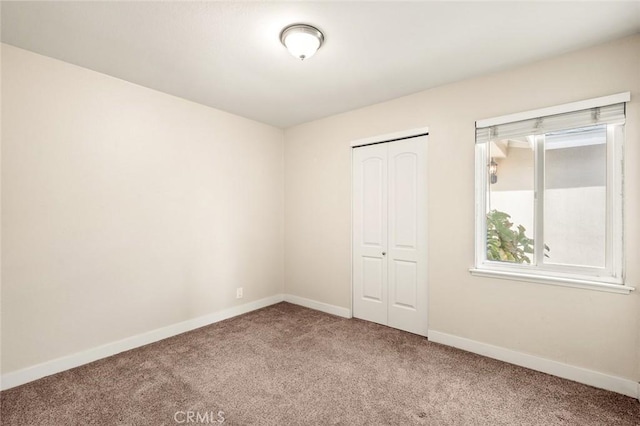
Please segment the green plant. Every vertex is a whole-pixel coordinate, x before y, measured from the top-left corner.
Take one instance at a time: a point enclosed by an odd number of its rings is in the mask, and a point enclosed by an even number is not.
[[[511,217],[508,213],[495,210],[491,210],[487,215],[487,259],[489,260],[531,264],[530,254],[533,254],[534,240],[526,236],[526,230],[522,225],[518,225],[515,229],[512,228],[514,224],[510,221]],[[548,246],[544,245],[545,252],[550,250]],[[549,257],[546,253],[544,257]]]

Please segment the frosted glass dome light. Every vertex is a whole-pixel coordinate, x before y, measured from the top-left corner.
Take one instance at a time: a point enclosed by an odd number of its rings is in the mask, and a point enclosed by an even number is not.
[[[322,32],[316,28],[312,26],[304,24],[297,24],[286,27],[280,34],[280,39],[282,43],[294,57],[303,60],[309,58],[314,55],[324,42],[324,36]]]

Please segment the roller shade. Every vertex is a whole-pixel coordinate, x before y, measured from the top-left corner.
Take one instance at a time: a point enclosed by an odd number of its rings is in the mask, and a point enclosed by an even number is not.
[[[625,120],[625,102],[615,104],[587,109],[566,113],[535,118],[492,126],[486,127],[476,127],[476,143],[485,143],[491,140],[499,140],[538,134],[543,134],[561,130],[585,127],[604,124],[623,124]]]

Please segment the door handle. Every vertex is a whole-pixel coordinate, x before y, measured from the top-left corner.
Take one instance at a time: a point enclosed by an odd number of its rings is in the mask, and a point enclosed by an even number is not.
[[[382,252],[382,255],[385,256],[386,254],[386,252]]]

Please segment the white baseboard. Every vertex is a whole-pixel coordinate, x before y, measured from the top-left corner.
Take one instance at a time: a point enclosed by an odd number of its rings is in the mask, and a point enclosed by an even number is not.
[[[454,347],[488,357],[556,376],[640,399],[640,385],[635,381],[587,369],[508,349],[429,329],[428,337],[430,341]]]
[[[4,390],[23,384],[104,358],[139,347],[189,331],[249,312],[281,302],[285,299],[281,293],[273,296],[226,309],[210,314],[154,330],[70,355],[52,360],[16,371],[3,374],[0,380],[2,390]]]
[[[351,318],[352,314],[350,309],[324,303],[288,294],[279,294],[196,318],[127,338],[74,354],[5,374],[0,377],[0,389],[5,390],[23,384],[129,350],[227,319],[265,307],[284,301],[316,310],[346,318]],[[640,384],[631,380],[594,371],[484,343],[429,329],[428,340],[542,372],[640,399]]]
[[[333,305],[328,304],[305,298],[289,294],[284,294],[284,301],[301,306],[346,318],[352,318],[352,314],[350,309]]]

